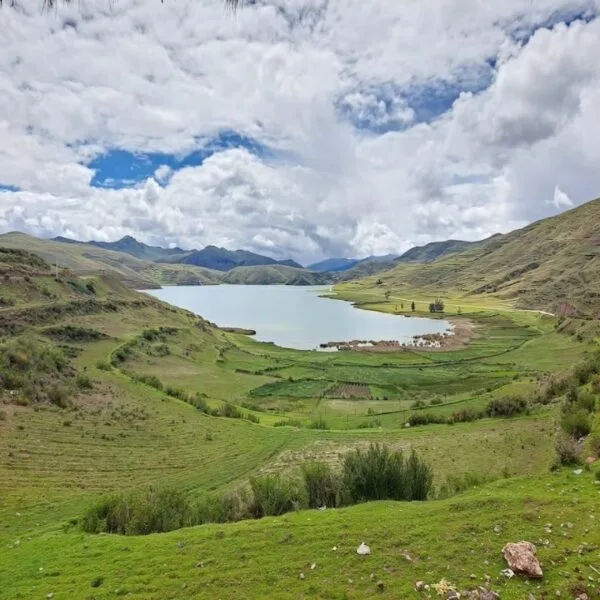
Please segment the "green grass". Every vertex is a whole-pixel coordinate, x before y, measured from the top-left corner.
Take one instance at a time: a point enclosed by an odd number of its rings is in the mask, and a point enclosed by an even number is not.
[[[416,579],[434,583],[444,577],[463,588],[480,582],[487,573],[503,598],[521,599],[536,586],[501,578],[501,546],[508,540],[550,538],[553,545],[539,548],[549,575],[539,584],[548,597],[576,582],[574,568],[599,563],[598,551],[580,558],[577,550],[584,541],[599,543],[597,529],[589,523],[600,489],[589,472],[577,477],[569,471],[551,475],[554,433],[560,416],[557,404],[536,408],[526,417],[486,419],[470,423],[405,428],[406,420],[417,410],[445,415],[464,408],[483,409],[491,399],[514,393],[529,395],[553,372],[568,370],[593,346],[555,330],[556,319],[516,311],[489,299],[462,309],[476,324],[477,336],[463,349],[442,352],[406,351],[379,354],[356,352],[322,353],[284,349],[210,327],[195,315],[130,291],[109,277],[95,278],[92,305],[84,280],[55,279],[42,273],[4,285],[2,295],[19,301],[0,310],[5,339],[23,332],[66,347],[73,369],[91,378],[92,389],[79,390],[71,408],[15,406],[10,395],[0,389],[0,587],[2,598],[107,598],[121,595],[136,598],[300,598],[411,597]],[[82,534],[76,522],[100,496],[162,483],[192,496],[237,488],[257,473],[293,473],[304,460],[318,459],[337,465],[344,453],[375,441],[406,451],[414,449],[433,466],[436,490],[452,475],[499,481],[447,500],[416,504],[378,503],[325,512],[309,511],[261,521],[195,528],[141,538]],[[188,404],[137,381],[132,376],[154,375],[165,385],[203,394],[212,408],[228,401],[260,418],[260,425],[232,418],[209,417]],[[114,368],[99,369],[133,341],[132,354]],[[330,397],[352,383],[366,394],[355,398]],[[373,556],[362,561],[354,553],[361,540],[373,546]],[[145,340],[143,332],[149,328],[173,328],[159,339]],[[395,298],[370,305],[369,309],[393,310]],[[328,430],[309,429],[309,423],[323,418]],[[289,419],[303,427],[272,427],[276,422]],[[542,524],[553,521],[555,534],[545,534]],[[559,523],[575,523],[567,538]],[[49,327],[63,336],[59,341],[47,336]],[[82,330],[104,334],[77,339]],[[380,593],[374,585],[380,578],[386,586]],[[495,524],[502,525],[502,534],[493,533]],[[414,409],[417,399],[426,407]]]
[[[591,593],[598,575],[590,566],[598,568],[600,532],[596,525],[599,489],[590,473],[579,476],[566,472],[559,474],[501,481],[447,500],[424,503],[376,502],[333,511],[308,511],[228,525],[205,525],[164,534],[136,537],[82,535],[74,526],[64,531],[58,528],[19,539],[19,545],[3,549],[0,562],[11,579],[1,581],[4,599],[44,598],[53,593],[55,598],[211,598],[379,598],[417,597],[413,586],[418,579],[433,584],[445,578],[462,590],[474,589],[489,577],[492,588],[508,600],[522,600],[532,593],[537,597],[573,597],[574,586],[581,585]],[[506,566],[501,553],[504,543],[525,539],[548,541],[538,544],[538,553],[545,572],[543,580],[531,583],[520,577],[508,580],[499,573]],[[355,550],[362,541],[370,545],[372,556],[358,557]],[[377,589],[378,580],[384,582],[383,592]],[[550,534],[545,529],[547,522],[553,524]]]

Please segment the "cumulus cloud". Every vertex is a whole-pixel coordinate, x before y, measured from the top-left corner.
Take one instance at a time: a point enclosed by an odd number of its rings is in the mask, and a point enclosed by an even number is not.
[[[121,0],[117,3],[73,3],[46,14],[33,5],[0,10],[0,185],[19,189],[0,193],[0,230],[21,229],[37,235],[109,240],[129,233],[148,243],[196,248],[210,243],[236,248],[240,247],[307,262],[330,254],[356,256],[404,251],[411,245],[449,237],[475,239],[522,225],[599,195],[600,65],[595,57],[600,40],[597,0],[493,0],[465,5],[457,0],[427,0],[417,3],[286,0],[261,0],[231,16],[224,11],[221,0],[197,0],[160,4],[136,0]],[[178,159],[152,168],[149,177],[116,190],[94,187],[91,160],[114,150],[125,150],[142,160],[152,152]],[[248,146],[218,148],[213,142],[226,130],[269,150],[261,152]],[[182,156],[212,147],[202,164],[173,166]]]

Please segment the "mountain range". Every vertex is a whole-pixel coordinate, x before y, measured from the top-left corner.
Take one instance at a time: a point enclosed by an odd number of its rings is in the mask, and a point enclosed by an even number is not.
[[[413,248],[400,256],[370,257],[363,259],[331,258],[304,268],[293,260],[280,261],[244,250],[235,251],[209,246],[201,250],[186,251],[179,248],[168,249],[145,245],[129,235],[116,242],[81,242],[61,237],[49,241],[16,232],[0,235],[0,246],[30,250],[49,262],[82,274],[108,272],[129,286],[140,289],[166,284],[193,285],[228,283],[319,285],[366,278],[365,282],[389,287],[430,291],[433,297],[438,289],[451,290],[456,296],[492,294],[497,297],[514,300],[522,307],[543,307],[555,311],[557,306],[566,303],[588,313],[600,305],[600,223],[600,198],[553,217],[533,223],[522,229],[474,242],[455,240],[440,241]]]

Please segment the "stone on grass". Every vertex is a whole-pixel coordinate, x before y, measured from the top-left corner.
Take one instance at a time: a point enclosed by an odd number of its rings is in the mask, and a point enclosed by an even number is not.
[[[537,549],[535,545],[526,541],[522,541],[517,543],[509,543],[504,546],[503,551],[504,556],[511,570],[517,573],[525,575],[531,578],[539,578],[543,577],[543,572],[536,556]]]
[[[360,555],[369,555],[371,554],[371,550],[369,546],[367,546],[363,541],[358,548],[357,550],[357,554]]]
[[[418,592],[423,591],[425,588],[425,583],[422,581],[417,581],[415,584],[415,590]]]
[[[381,591],[383,591],[385,587],[385,585],[383,581],[382,580],[378,580],[376,585],[378,590]]]

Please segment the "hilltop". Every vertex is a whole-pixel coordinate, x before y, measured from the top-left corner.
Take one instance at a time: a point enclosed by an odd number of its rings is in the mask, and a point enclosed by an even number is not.
[[[225,273],[221,279],[221,283],[236,284],[268,285],[273,284],[298,285],[320,285],[330,283],[331,279],[326,275],[312,272],[306,269],[279,264],[272,265],[256,266],[250,267],[242,266],[234,268]]]
[[[544,219],[507,234],[499,235],[466,247],[463,251],[422,264],[402,264],[378,276],[381,285],[393,289],[400,294],[413,288],[426,291],[433,296],[443,291],[459,298],[495,297],[513,302],[519,307],[558,311],[564,302],[588,315],[597,315],[600,308],[600,198],[556,216]],[[367,287],[376,283],[371,279],[364,282]]]

